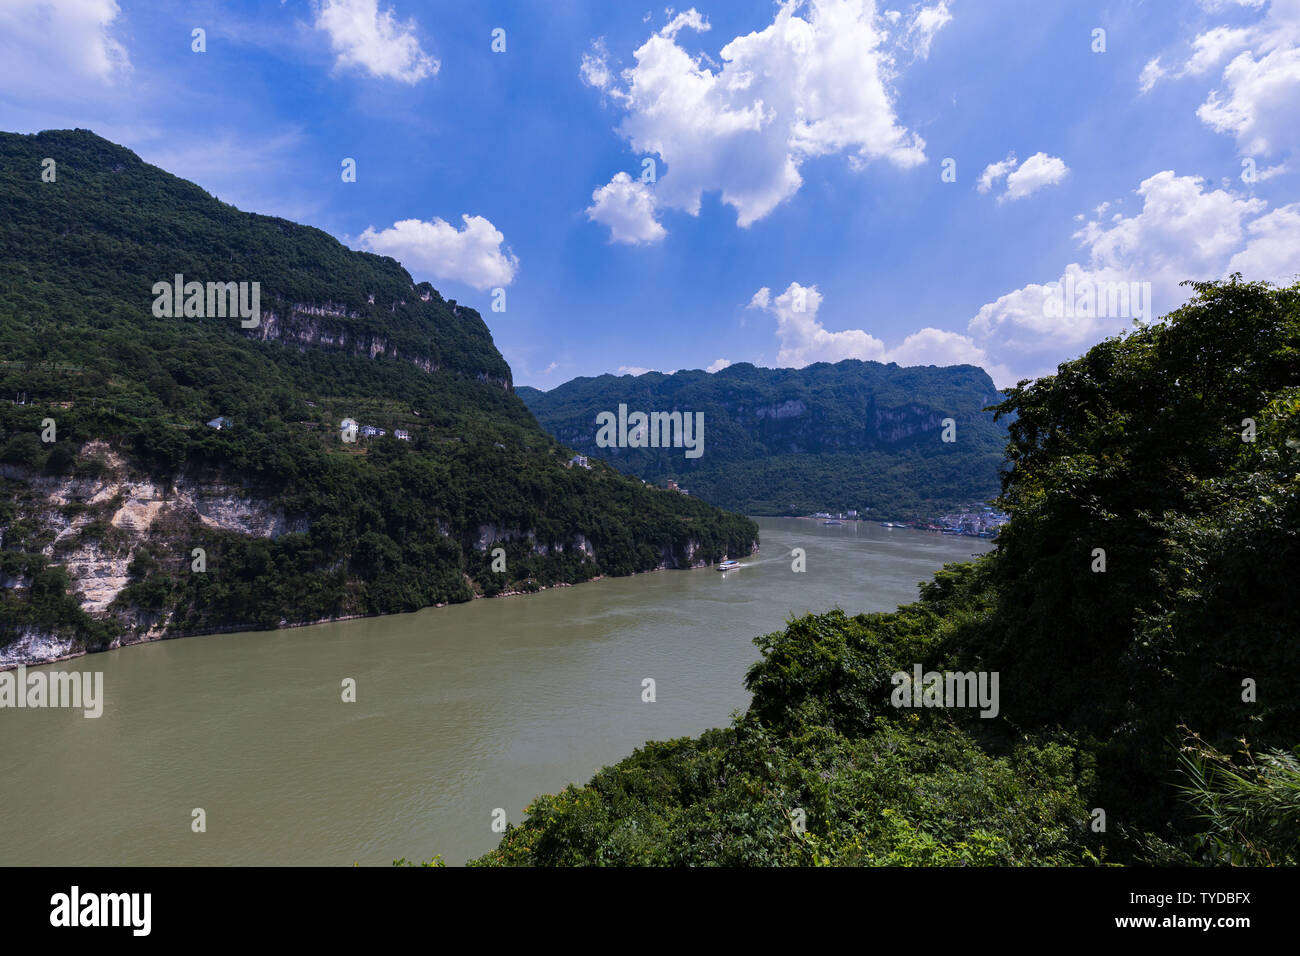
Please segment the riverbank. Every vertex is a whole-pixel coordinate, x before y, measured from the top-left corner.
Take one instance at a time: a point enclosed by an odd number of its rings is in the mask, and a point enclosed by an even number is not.
[[[605,579],[607,575],[597,576],[577,582],[558,582],[528,590],[511,590],[489,595],[476,591],[465,601],[442,602],[405,612],[373,614],[346,614],[305,621],[289,621],[283,618],[276,626],[262,627],[240,624],[190,631],[176,632],[153,628],[140,635],[125,635],[103,646],[91,648],[77,648],[75,640],[32,630],[21,632],[16,640],[0,649],[0,671],[51,664],[99,653],[169,640],[234,633],[264,633],[354,620],[384,618],[470,603],[481,599],[526,596],[560,588],[568,588]],[[632,577],[668,570],[696,570],[715,566],[703,560],[693,561],[685,567],[675,567],[665,561],[654,568],[619,577]],[[749,555],[758,554],[761,546],[756,541]]]

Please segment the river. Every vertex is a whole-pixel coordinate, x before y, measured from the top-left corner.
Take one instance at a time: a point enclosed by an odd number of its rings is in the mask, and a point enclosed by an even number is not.
[[[759,654],[751,640],[808,611],[884,611],[915,598],[917,584],[941,566],[989,549],[988,541],[852,523],[831,527],[800,519],[760,519],[762,550],[736,571],[665,571],[417,612],[276,631],[207,636],[134,646],[41,668],[104,673],[103,716],[88,720],[80,710],[0,709],[0,865],[386,865],[398,857],[426,859],[437,853],[454,866],[497,845],[492,816],[499,807],[516,823],[533,796],[581,782],[646,741],[698,734],[748,705],[742,676]],[[806,549],[806,573],[790,570],[794,547]],[[342,702],[344,679],[356,681],[356,702]],[[655,680],[655,702],[642,702],[645,678]],[[204,811],[206,832],[192,831],[194,809]]]

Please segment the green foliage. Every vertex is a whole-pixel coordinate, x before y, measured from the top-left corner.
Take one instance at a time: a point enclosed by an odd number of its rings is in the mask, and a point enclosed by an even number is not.
[[[1082,794],[1090,779],[1085,760],[1068,741],[1027,741],[1007,755],[989,755],[957,728],[941,724],[923,728],[880,720],[863,736],[846,736],[812,725],[786,737],[777,737],[750,718],[741,718],[728,730],[710,731],[698,738],[648,744],[617,766],[600,771],[589,785],[536,799],[522,825],[509,827],[498,848],[473,863],[477,865],[1003,865],[1085,863],[1088,859],[1087,803]]]
[[[1178,786],[1206,829],[1194,838],[1194,848],[1205,862],[1239,865],[1296,865],[1300,860],[1300,748],[1289,751],[1276,749],[1256,755],[1243,743],[1236,760],[1194,735],[1189,738],[1180,758],[1180,769],[1186,782]]]
[[[1102,343],[1050,376],[1011,390],[997,411],[1013,418],[1001,502],[1012,518],[992,552],[969,564],[947,567],[921,588],[920,600],[889,614],[808,616],[756,641],[763,655],[746,676],[752,705],[726,729],[645,747],[583,786],[540,799],[481,864],[965,865],[998,864],[1294,864],[1300,851],[1300,641],[1300,609],[1284,577],[1300,560],[1300,285],[1280,289],[1233,280],[1195,285],[1192,301],[1160,322]],[[996,671],[1000,678],[1000,715],[986,720],[970,709],[900,709],[890,705],[891,671]],[[1169,742],[1181,726],[1195,730],[1181,755]],[[1091,810],[1107,811],[1107,832],[1091,831]],[[1094,548],[1106,550],[1106,572],[1092,571]],[[795,808],[806,815],[806,834],[788,824]]]
[[[1053,375],[1012,391],[1001,410],[1014,413],[1002,502],[1013,518],[997,541],[994,625],[977,632],[964,649],[967,658],[1002,672],[1005,706],[1024,725],[1065,725],[1108,739],[1105,759],[1115,763],[1114,788],[1102,797],[1156,821],[1171,812],[1167,752],[1159,743],[1184,723],[1212,742],[1247,737],[1262,747],[1290,747],[1300,736],[1300,703],[1292,691],[1300,677],[1300,608],[1276,576],[1300,561],[1300,458],[1294,445],[1300,423],[1294,416],[1300,380],[1300,289],[1234,281],[1196,284],[1194,299],[1165,320],[1097,346]],[[1259,682],[1259,701],[1243,701],[1243,680]],[[1106,551],[1106,573],[1090,571],[1095,548]],[[1242,440],[1246,418],[1260,425],[1254,442]]]

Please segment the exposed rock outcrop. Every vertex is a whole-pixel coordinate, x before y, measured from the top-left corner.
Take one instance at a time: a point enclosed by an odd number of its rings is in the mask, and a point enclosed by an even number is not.
[[[21,468],[7,467],[3,477],[23,483],[25,491],[17,497],[15,520],[25,522],[45,558],[64,568],[82,609],[97,618],[111,616],[127,626],[131,641],[162,637],[167,622],[139,609],[111,606],[131,580],[129,569],[133,557],[149,544],[157,526],[166,525],[169,529],[191,523],[251,537],[274,539],[291,532],[305,532],[310,527],[306,519],[289,519],[282,511],[208,475],[182,474],[170,487],[129,472],[125,462],[105,441],[95,441],[84,446],[79,459],[98,462],[95,477],[27,474]],[[0,651],[0,668],[58,660],[81,652],[74,640],[28,628]],[[32,582],[16,575],[0,580],[1,587],[25,590]]]

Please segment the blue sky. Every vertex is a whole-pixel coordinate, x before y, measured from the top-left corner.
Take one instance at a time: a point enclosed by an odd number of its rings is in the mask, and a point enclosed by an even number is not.
[[[0,129],[90,128],[240,207],[319,226],[353,247],[388,253],[450,297],[480,309],[519,383],[549,388],[575,376],[644,369],[716,368],[726,361],[785,367],[850,357],[913,364],[979,363],[1002,385],[1048,371],[1103,338],[1175,308],[1186,296],[1178,281],[1230,273],[1284,282],[1300,272],[1300,0],[1033,3],[993,0],[762,2],[702,2],[677,11],[622,2],[291,0],[276,2],[110,0],[6,0],[0,10]],[[342,181],[343,158],[356,159],[356,182]],[[504,289],[505,312],[492,312],[493,289]],[[193,52],[193,29],[205,30],[205,52]],[[655,160],[655,182],[641,181],[646,157]],[[492,51],[495,29],[504,30],[505,52]]]

